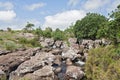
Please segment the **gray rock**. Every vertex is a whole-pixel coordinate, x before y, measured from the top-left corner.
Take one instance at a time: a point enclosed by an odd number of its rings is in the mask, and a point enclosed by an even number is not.
[[[69,80],[71,79],[80,80],[84,77],[85,73],[82,71],[80,67],[72,66],[68,66],[66,72],[66,74],[69,78]]]

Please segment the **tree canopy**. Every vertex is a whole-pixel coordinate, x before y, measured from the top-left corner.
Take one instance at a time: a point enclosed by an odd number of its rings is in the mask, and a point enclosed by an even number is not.
[[[84,39],[88,38],[92,39],[96,39],[97,33],[101,26],[100,25],[107,21],[107,18],[105,16],[95,13],[88,13],[82,20],[78,20],[75,25],[74,27],[74,31],[75,35],[78,39],[84,38]]]

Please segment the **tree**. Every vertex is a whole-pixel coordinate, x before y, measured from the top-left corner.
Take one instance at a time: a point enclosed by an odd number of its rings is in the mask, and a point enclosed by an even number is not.
[[[74,25],[73,24],[71,25],[66,29],[65,30],[64,32],[66,37],[68,37],[66,38],[75,37],[74,32]]]
[[[33,26],[34,26],[34,24],[27,22],[27,24],[24,29],[28,31],[31,31]]]
[[[36,33],[38,37],[43,36],[43,32],[41,28],[40,27],[35,30],[35,35]]]
[[[7,31],[9,31],[9,32],[13,30],[9,27],[7,27]]]
[[[118,5],[117,9],[110,14],[110,18],[113,20],[110,20],[109,25],[109,38],[113,40],[114,44],[117,45],[117,39],[120,38],[120,5]]]
[[[96,38],[97,34],[97,33],[100,28],[100,25],[108,20],[107,19],[105,16],[95,13],[88,13],[82,20],[78,20],[76,23],[74,27],[74,31],[75,35],[78,39],[84,38],[87,39],[85,38],[96,39],[97,37]]]
[[[62,31],[58,28],[54,31],[53,36],[54,40],[64,40],[64,35],[63,31]]]
[[[49,38],[53,37],[52,36],[52,29],[49,27],[47,27],[43,32],[43,36]]]

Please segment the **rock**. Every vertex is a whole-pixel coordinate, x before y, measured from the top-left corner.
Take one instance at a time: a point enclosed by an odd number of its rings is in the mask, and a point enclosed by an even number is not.
[[[9,53],[11,53],[11,51],[4,50],[0,50],[0,55],[5,55]]]
[[[77,38],[69,38],[68,41],[71,45],[73,43],[76,44],[77,40]]]
[[[33,75],[37,76],[39,78],[37,79],[46,80],[53,80],[54,78],[54,72],[52,71],[52,67],[50,66],[44,66],[43,68],[38,70],[33,73]]]
[[[40,37],[39,40],[41,42],[45,41],[44,40],[44,37]]]
[[[54,73],[56,74],[60,73],[62,69],[60,68],[62,67],[58,67],[54,69]]]
[[[76,65],[82,67],[85,65],[85,62],[78,60],[80,61],[75,62]]]
[[[112,42],[104,38],[102,40],[102,45],[107,46],[105,45],[110,45],[111,43]]]
[[[20,64],[29,59],[30,59],[30,57],[35,55],[37,51],[37,49],[36,51],[33,47],[33,49],[29,49],[25,51],[18,51],[14,53],[12,53],[5,55],[0,56],[0,69],[2,69],[6,74],[8,76],[10,72],[15,70]]]
[[[54,49],[50,52],[54,55],[61,55],[62,51],[63,50],[56,48],[58,49]]]
[[[42,68],[37,70],[32,73],[25,74],[23,77],[17,77],[17,79],[15,75],[14,79],[10,79],[13,80],[20,80],[24,79],[31,80],[54,80],[54,72],[52,71],[52,67],[48,65],[49,66],[45,66]]]
[[[66,61],[66,65],[68,66],[72,65],[72,61],[68,58]]]
[[[87,60],[88,54],[89,53],[84,53],[85,61]]]
[[[23,37],[27,39],[34,39],[36,37],[31,33],[22,33],[18,34],[19,37]]]
[[[53,38],[45,38],[45,40],[40,42],[41,46],[45,48],[50,48],[51,46],[51,49],[54,44],[54,42]]]
[[[66,74],[69,78],[69,80],[74,79],[75,80],[79,80],[83,78],[84,77],[84,73],[81,69],[80,67],[72,66],[68,66],[66,72]]]
[[[20,76],[22,76],[28,73],[34,72],[35,71],[45,66],[46,65],[52,65],[53,60],[54,62],[55,56],[50,53],[40,52],[42,53],[38,53],[30,59],[31,60],[26,61],[20,65],[17,69],[16,71],[15,69],[15,73]]]
[[[47,43],[43,41],[44,42],[40,42],[40,43],[43,48],[47,48],[48,46],[48,44]]]
[[[63,41],[56,41],[55,44],[56,48],[61,48],[63,44]]]
[[[70,48],[67,52],[62,52],[62,57],[64,58],[68,58],[73,59],[77,57],[77,53],[79,52],[73,50],[73,49]]]
[[[48,45],[49,46],[53,46],[54,44],[54,39],[52,38],[46,38],[45,41]]]
[[[42,51],[47,52],[53,51],[52,50],[52,48],[42,48]]]
[[[55,64],[53,65],[60,66],[61,64],[61,63],[60,59],[56,58],[53,63]]]

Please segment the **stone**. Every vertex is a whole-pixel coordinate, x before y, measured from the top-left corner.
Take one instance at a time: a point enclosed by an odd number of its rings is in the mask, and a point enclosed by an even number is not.
[[[54,49],[50,52],[54,55],[61,55],[62,51],[61,49]]]
[[[77,57],[77,51],[74,50],[70,48],[67,52],[62,52],[62,57],[64,58],[68,58],[73,59]]]
[[[43,40],[41,41],[40,42],[41,46],[45,48],[52,48],[54,44],[54,39],[52,38],[45,38],[43,42]]]
[[[63,41],[56,41],[55,44],[56,48],[61,48],[62,44],[63,46]]]
[[[72,66],[68,66],[66,72],[66,74],[69,78],[69,80],[72,79],[76,80],[80,80],[84,77],[85,73],[82,71],[80,67]]]
[[[34,72],[34,71],[38,70],[46,65],[52,65],[53,60],[54,62],[55,56],[50,53],[40,52],[41,53],[37,53],[35,56],[31,57],[31,59],[26,61],[20,65],[17,69],[16,71],[15,69],[15,73],[20,76],[22,76],[28,73]]]
[[[14,71],[19,65],[25,61],[30,59],[30,57],[35,55],[37,51],[34,47],[33,49],[29,49],[24,51],[19,51],[5,55],[0,56],[0,69],[2,69],[6,74],[8,76],[10,72]]]
[[[35,37],[35,35],[31,33],[20,33],[19,32],[18,37],[23,37],[27,39],[34,39]]]
[[[77,40],[77,38],[69,38],[68,41],[70,44],[72,43],[76,44]]]
[[[72,65],[72,61],[68,58],[66,61],[66,65],[68,66]]]

